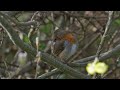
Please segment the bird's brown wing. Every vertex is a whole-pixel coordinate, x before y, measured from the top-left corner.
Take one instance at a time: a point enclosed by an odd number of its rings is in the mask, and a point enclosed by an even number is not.
[[[64,41],[60,40],[62,41],[56,41],[53,47],[53,52],[56,56],[60,56],[59,55],[64,49]]]

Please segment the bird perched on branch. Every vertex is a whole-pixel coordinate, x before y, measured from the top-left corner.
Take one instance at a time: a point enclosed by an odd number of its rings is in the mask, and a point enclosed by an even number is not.
[[[77,50],[78,44],[77,43],[77,39],[75,34],[69,31],[61,30],[56,30],[54,33],[52,47],[52,53],[56,56],[58,56],[61,60],[66,61],[68,60],[66,59],[69,59],[74,53],[75,55],[75,53]]]

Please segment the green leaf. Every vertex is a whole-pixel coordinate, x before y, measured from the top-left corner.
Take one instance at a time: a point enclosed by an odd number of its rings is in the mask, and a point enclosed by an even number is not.
[[[39,47],[41,49],[39,50],[44,50],[46,46],[46,44],[45,43],[41,43]]]
[[[50,34],[52,29],[52,25],[53,27],[52,23],[48,23],[48,24],[41,26],[40,31],[45,33],[46,34]]]
[[[116,19],[118,20],[115,20],[115,24],[120,25],[120,19]]]
[[[27,35],[25,34],[23,34],[23,41],[26,43],[31,44],[31,43]]]

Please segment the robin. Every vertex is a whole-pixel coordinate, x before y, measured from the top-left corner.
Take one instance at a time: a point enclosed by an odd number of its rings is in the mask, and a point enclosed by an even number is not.
[[[74,54],[75,54],[75,53],[77,50],[77,46],[78,46],[77,42],[77,38],[76,38],[75,34],[69,31],[60,30],[56,30],[53,37],[52,52],[55,56],[58,56],[61,60],[66,61]]]

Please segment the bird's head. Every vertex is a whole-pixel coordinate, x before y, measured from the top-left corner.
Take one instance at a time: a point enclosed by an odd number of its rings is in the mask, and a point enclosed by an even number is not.
[[[55,32],[54,40],[61,40],[70,42],[71,44],[75,44],[77,40],[76,41],[76,37],[72,32],[68,31],[61,31],[63,30]]]

